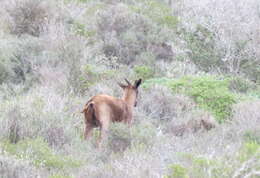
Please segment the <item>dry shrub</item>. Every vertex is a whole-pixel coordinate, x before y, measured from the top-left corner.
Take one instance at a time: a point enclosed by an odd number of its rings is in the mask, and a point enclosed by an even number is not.
[[[41,176],[40,172],[34,167],[27,161],[23,160],[19,160],[12,156],[0,155],[0,176],[4,178],[36,178]]]
[[[187,40],[191,54],[190,56],[197,65],[205,70],[211,69],[210,71],[217,69],[223,72],[228,72],[238,74],[238,73],[243,73],[252,80],[259,81],[259,55],[260,57],[259,48],[259,22],[259,0],[248,0],[246,5],[243,0],[232,0],[228,1],[222,0],[217,1],[207,0],[200,1],[192,0],[185,0],[181,2],[182,5],[175,4],[181,18],[184,29],[190,33],[191,41]]]
[[[172,46],[167,44],[169,37],[167,33],[169,34],[169,30],[161,29],[149,19],[141,15],[134,12],[124,4],[119,4],[115,5],[112,5],[98,14],[97,23],[97,34],[102,43],[102,50],[105,55],[110,59],[116,57],[119,63],[132,64],[134,61],[143,60],[142,57],[145,53],[150,52],[158,59],[172,59],[173,55],[171,47]],[[149,60],[148,63],[151,64],[151,60]]]
[[[158,70],[162,75],[163,76],[171,78],[180,78],[186,75],[197,75],[201,73],[202,73],[195,64],[194,64],[190,61],[186,60],[184,61],[180,61],[176,60],[174,61],[168,62],[164,61],[160,61],[156,62],[156,70]]]
[[[157,85],[141,92],[140,94],[140,98],[138,98],[138,109],[141,113],[145,113],[146,117],[151,118],[158,121],[169,121],[184,114],[186,112],[191,110],[193,109],[195,105],[193,101],[189,98],[183,95],[173,95],[171,90],[166,87],[165,87]]]
[[[50,7],[48,6],[47,2],[44,2],[40,0],[15,0],[10,3],[7,11],[10,16],[10,20],[11,32],[20,36],[20,35],[25,34],[29,34],[33,36],[37,36],[37,37],[44,31],[47,26],[48,21],[51,16],[49,12]]]
[[[254,130],[259,130],[260,128],[260,101],[258,100],[254,101],[249,101],[243,102],[238,104],[233,107],[233,119],[232,117],[234,127],[237,128],[237,131],[235,131],[241,135],[245,135],[247,131],[252,132],[250,131],[254,132]]]
[[[128,126],[127,125],[120,123],[115,123],[110,126],[108,142],[107,148],[108,146],[108,150],[116,153],[119,152],[123,152],[128,148],[131,146],[131,137]]]
[[[218,125],[214,118],[208,113],[206,112],[201,112],[198,114],[194,114],[195,116],[196,117],[192,118],[185,123],[181,124],[177,124],[172,121],[171,125],[168,126],[167,131],[174,134],[176,136],[182,136],[186,134],[194,134],[198,132],[207,131],[211,130],[211,129],[216,127]]]
[[[3,111],[0,121],[4,131],[0,133],[2,138],[8,138],[11,142],[15,143],[22,139],[29,138],[43,137],[49,144],[56,147],[60,147],[67,143],[69,143],[74,136],[74,130],[67,126],[72,124],[70,118],[74,116],[77,110],[72,110],[67,105],[71,106],[71,108],[75,109],[70,101],[62,97],[50,89],[48,88],[37,88],[26,95],[21,97],[15,101],[5,102],[7,111]]]

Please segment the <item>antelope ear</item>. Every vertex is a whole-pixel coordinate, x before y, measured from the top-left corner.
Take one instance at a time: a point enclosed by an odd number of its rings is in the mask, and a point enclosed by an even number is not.
[[[118,82],[118,85],[123,89],[125,89],[127,86]]]
[[[140,80],[136,80],[134,86],[136,88],[138,88],[140,85],[142,81],[142,79],[138,79]]]

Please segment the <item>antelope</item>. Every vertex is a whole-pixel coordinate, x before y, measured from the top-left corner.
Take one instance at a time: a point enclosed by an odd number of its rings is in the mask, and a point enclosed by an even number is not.
[[[109,126],[111,122],[124,122],[130,126],[132,121],[133,109],[137,104],[138,89],[143,79],[136,80],[133,85],[125,78],[127,85],[120,83],[117,84],[122,88],[124,92],[122,98],[117,98],[104,94],[97,95],[93,97],[86,103],[82,112],[85,116],[84,121],[85,122],[84,139],[86,140],[91,137],[93,128],[99,127],[100,131],[100,135],[98,141],[98,146],[100,147],[101,140],[105,137],[107,132],[108,132]]]

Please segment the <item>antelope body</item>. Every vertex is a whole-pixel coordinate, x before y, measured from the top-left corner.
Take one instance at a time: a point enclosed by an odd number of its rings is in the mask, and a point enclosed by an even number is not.
[[[112,122],[123,122],[131,125],[132,117],[133,107],[136,106],[136,102],[138,93],[138,88],[140,85],[142,80],[140,79],[135,81],[133,86],[129,81],[125,79],[128,85],[126,85],[119,83],[119,85],[124,91],[123,97],[121,99],[111,96],[103,94],[97,95],[91,98],[86,104],[82,112],[85,117],[85,124],[84,139],[88,139],[91,135],[93,128],[98,127],[100,128],[101,132],[98,143],[100,143],[103,137],[105,137],[107,132],[109,128],[109,124]]]

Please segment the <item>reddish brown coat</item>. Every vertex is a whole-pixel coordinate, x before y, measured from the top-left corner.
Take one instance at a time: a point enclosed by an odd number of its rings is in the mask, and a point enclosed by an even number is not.
[[[141,79],[135,81],[135,84],[133,85],[126,79],[127,85],[119,84],[122,89],[123,87],[124,93],[121,99],[111,96],[103,94],[92,97],[86,104],[82,112],[85,117],[85,130],[84,135],[85,139],[89,138],[94,127],[99,127],[101,131],[99,142],[100,144],[101,138],[106,137],[106,133],[109,128],[109,124],[112,122],[122,122],[126,123],[131,124],[132,118],[133,107],[136,106],[136,102],[138,93],[138,88],[141,83]]]

